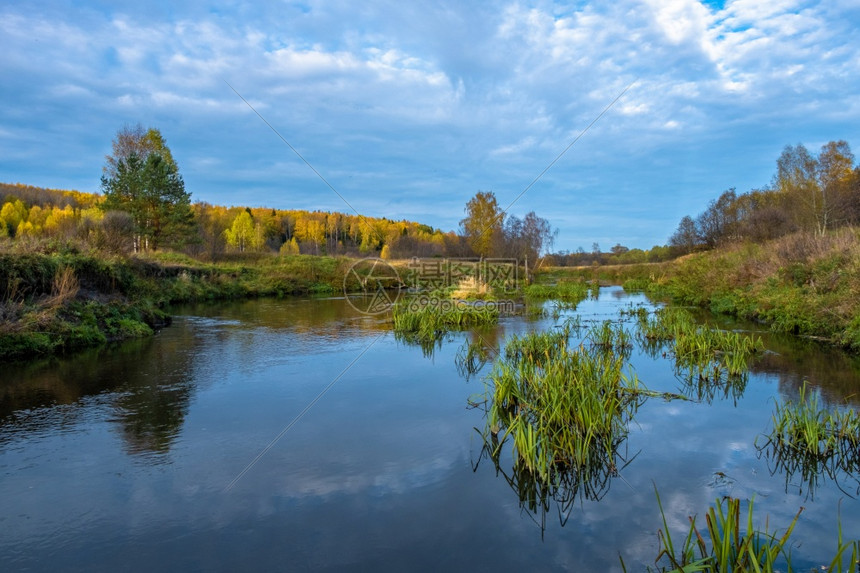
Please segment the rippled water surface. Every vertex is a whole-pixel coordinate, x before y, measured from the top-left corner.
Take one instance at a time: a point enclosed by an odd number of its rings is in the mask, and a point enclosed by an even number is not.
[[[796,569],[818,567],[834,555],[839,503],[846,537],[860,536],[860,506],[855,475],[821,479],[815,485],[772,469],[756,447],[756,437],[769,430],[775,401],[795,398],[804,379],[820,390],[823,400],[834,407],[856,407],[860,386],[856,361],[839,353],[796,341],[764,335],[768,353],[756,363],[744,391],[688,401],[650,399],[636,412],[625,447],[630,464],[609,482],[600,500],[578,499],[568,511],[531,509],[482,453],[483,412],[468,403],[485,389],[481,374],[467,379],[458,374],[454,356],[466,340],[497,346],[512,333],[553,327],[559,320],[509,317],[492,330],[453,334],[432,351],[397,341],[384,319],[362,316],[340,299],[308,300],[257,300],[181,309],[173,325],[152,338],[54,360],[2,367],[0,390],[0,570],[128,571],[251,570],[494,570],[620,571],[619,552],[631,571],[641,571],[656,558],[660,519],[653,487],[658,488],[672,528],[684,529],[689,515],[703,513],[721,495],[755,499],[757,513],[774,527],[786,527],[801,506],[805,507],[793,537]],[[657,391],[679,392],[682,385],[668,360],[636,351],[630,359],[642,383]],[[586,322],[618,317],[620,309],[648,302],[618,289],[602,289],[599,299],[582,302],[577,311]]]

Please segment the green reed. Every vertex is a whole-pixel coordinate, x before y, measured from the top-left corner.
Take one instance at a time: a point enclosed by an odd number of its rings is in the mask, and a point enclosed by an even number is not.
[[[652,316],[646,314],[638,314],[638,325],[641,338],[652,341],[673,341],[681,334],[695,330],[696,324],[693,315],[685,309],[676,307],[663,307],[654,312]]]
[[[767,518],[763,531],[754,526],[754,500],[748,500],[745,518],[742,511],[740,499],[730,497],[718,498],[705,514],[706,528],[700,531],[694,516],[689,517],[690,525],[682,543],[676,547],[670,531],[667,518],[658,492],[654,488],[662,520],[662,527],[658,532],[659,552],[655,560],[661,572],[681,573],[702,572],[708,573],[755,572],[775,573],[785,567],[791,572],[790,538],[803,510],[802,506],[783,532],[769,531]],[[837,572],[856,570],[860,551],[860,543],[856,540],[845,542],[840,521],[837,517],[837,548],[836,553],[829,565],[821,567],[822,571]],[[626,572],[626,566],[621,558],[622,569]]]
[[[563,330],[558,332],[534,333],[521,337],[513,337],[506,346],[504,357],[493,366],[486,392],[489,405],[486,434],[500,435],[496,452],[510,438],[515,463],[533,473],[538,479],[555,483],[560,469],[573,468],[585,475],[598,470],[595,460],[602,460],[612,466],[618,444],[627,434],[627,424],[638,402],[638,379],[623,372],[626,363],[623,357],[610,352],[600,352],[581,346],[570,349],[567,339],[568,333]]]
[[[622,326],[610,320],[606,320],[600,324],[592,327],[586,335],[586,340],[588,340],[593,347],[603,350],[627,354],[632,347],[632,337],[628,331]]]
[[[579,282],[560,282],[554,285],[533,284],[525,287],[524,291],[524,295],[528,298],[540,300],[552,300],[564,302],[572,304],[574,308],[576,304],[587,298],[589,294],[589,285]]]
[[[731,396],[735,398],[742,394],[746,384],[750,362],[765,349],[760,337],[744,333],[723,330],[697,324],[691,313],[681,308],[666,307],[658,310],[651,316],[640,314],[638,318],[638,336],[643,348],[653,356],[661,353],[665,356],[671,353],[675,360],[675,370],[690,395],[702,400],[710,400],[717,394],[720,387],[725,397]]]
[[[411,299],[397,303],[394,307],[392,312],[395,332],[417,339],[435,340],[443,333],[451,331],[463,330],[478,326],[497,324],[499,316],[497,308],[490,306],[467,304],[462,303],[458,304],[444,302],[440,304],[419,304]]]
[[[808,494],[813,494],[820,478],[825,477],[832,479],[842,490],[839,480],[852,480],[858,484],[854,496],[860,491],[860,417],[852,407],[844,410],[826,409],[819,405],[819,392],[809,392],[804,383],[797,401],[778,403],[772,416],[772,431],[760,446],[756,439],[756,447],[760,455],[765,455],[773,470],[785,473],[787,489],[795,476],[799,476],[804,484],[808,486]]]

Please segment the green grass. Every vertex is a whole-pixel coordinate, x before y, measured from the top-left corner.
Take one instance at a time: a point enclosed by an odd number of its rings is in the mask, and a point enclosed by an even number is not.
[[[801,490],[805,485],[809,494],[813,494],[820,480],[825,476],[835,481],[853,481],[857,486],[853,496],[860,490],[860,416],[854,408],[837,409],[821,407],[819,392],[810,392],[804,383],[797,401],[777,403],[772,418],[772,428],[770,434],[765,437],[761,446],[756,439],[756,447],[768,460],[774,470],[786,475],[786,486],[796,478],[800,478]]]
[[[750,363],[763,352],[764,346],[760,337],[746,333],[721,330],[697,324],[692,314],[683,308],[666,307],[656,310],[653,315],[639,314],[637,323],[639,340],[643,347],[653,354],[673,355],[676,374],[682,380],[684,393],[699,400],[711,401],[722,390],[724,397],[739,398],[745,387]]]
[[[589,297],[589,287],[587,283],[583,282],[560,282],[554,285],[542,284],[533,284],[526,286],[523,290],[523,294],[528,298],[539,300],[555,300],[575,305]]]
[[[478,304],[459,303],[447,301],[441,304],[420,304],[414,299],[406,299],[398,302],[392,309],[392,317],[395,332],[402,334],[417,340],[437,340],[439,335],[451,331],[464,330],[478,326],[490,325],[498,323],[499,311],[493,306],[486,306]]]
[[[259,256],[214,264],[200,262],[180,254],[159,252],[142,257],[127,258],[65,250],[48,253],[0,253],[0,359],[20,359],[62,352],[115,340],[149,335],[169,320],[163,309],[174,303],[269,296],[282,296],[298,294],[329,294],[347,288],[359,288],[356,280],[347,272],[353,261],[345,258],[297,256]]]
[[[505,347],[505,356],[495,364],[489,378],[485,396],[489,407],[485,436],[499,436],[495,454],[510,439],[516,466],[523,467],[543,481],[552,483],[567,471],[572,471],[581,476],[600,475],[615,471],[618,467],[617,448],[626,437],[628,421],[636,404],[636,394],[625,390],[638,388],[637,378],[624,373],[625,359],[612,353],[592,352],[584,347],[568,348],[565,332],[532,333],[523,337],[512,337]]]
[[[658,554],[655,560],[659,571],[665,573],[718,573],[751,572],[774,573],[787,569],[791,571],[790,540],[802,512],[802,507],[784,530],[770,530],[766,519],[764,529],[757,529],[754,514],[754,499],[746,502],[746,513],[742,509],[742,500],[730,497],[718,499],[706,512],[704,529],[700,529],[694,516],[689,517],[690,525],[682,541],[678,543],[673,539],[659,494],[654,487],[663,527],[658,530]],[[855,571],[860,557],[860,543],[856,540],[844,541],[841,520],[837,518],[836,553],[828,565],[822,566],[820,570],[834,573],[846,571]],[[621,559],[622,570],[627,571],[623,558]]]

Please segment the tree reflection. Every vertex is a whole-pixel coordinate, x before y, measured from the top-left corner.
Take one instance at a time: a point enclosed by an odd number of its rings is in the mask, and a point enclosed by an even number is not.
[[[145,386],[133,388],[118,399],[116,405],[116,416],[112,419],[120,424],[122,435],[128,452],[134,454],[149,453],[166,454],[179,433],[187,413],[192,392],[191,383],[163,385],[156,382]]]

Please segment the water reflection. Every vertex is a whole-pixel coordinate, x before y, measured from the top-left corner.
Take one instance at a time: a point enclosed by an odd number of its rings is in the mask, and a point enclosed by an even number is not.
[[[116,426],[126,452],[133,455],[154,455],[154,460],[165,457],[180,433],[194,395],[201,384],[208,385],[219,379],[211,364],[219,359],[251,365],[298,352],[310,353],[326,344],[336,344],[343,339],[375,335],[390,328],[386,320],[360,315],[343,300],[288,300],[245,301],[219,306],[201,305],[176,308],[173,312],[197,314],[194,318],[181,317],[170,327],[152,337],[84,351],[70,356],[8,365],[0,391],[0,443],[38,431],[47,432],[74,425],[94,397],[109,411],[107,420]],[[282,333],[281,337],[272,337],[271,330]],[[262,336],[259,328],[270,332]]]
[[[437,351],[441,349],[444,343],[454,339],[449,333],[443,332],[437,332],[434,337],[419,336],[413,333],[394,332],[394,337],[400,343],[409,346],[420,348],[424,357],[428,359],[433,360]]]
[[[483,446],[477,460],[472,467],[476,473],[482,461],[486,459],[491,461],[497,477],[501,476],[518,497],[520,509],[540,527],[542,535],[547,529],[547,516],[554,508],[561,526],[565,526],[576,503],[584,501],[600,501],[608,494],[613,479],[622,478],[621,473],[638,455],[629,456],[626,445],[626,435],[614,436],[609,450],[602,446],[589,448],[587,455],[588,461],[578,468],[563,462],[558,463],[548,480],[521,463],[516,463],[501,446],[497,434],[491,432],[488,437],[476,427],[478,433],[482,434]]]
[[[37,364],[5,366],[0,391],[0,495],[5,502],[0,561],[16,570],[154,570],[169,562],[187,570],[222,568],[360,570],[618,570],[617,551],[636,556],[631,572],[653,567],[659,518],[651,483],[659,483],[669,518],[680,523],[712,502],[716,493],[755,497],[775,523],[787,523],[801,504],[807,505],[795,537],[804,542],[797,570],[810,570],[829,549],[838,500],[843,498],[845,532],[857,530],[858,503],[839,491],[825,473],[815,484],[815,499],[807,504],[795,494],[803,472],[765,452],[757,459],[754,438],[766,427],[774,399],[793,393],[804,374],[825,386],[822,394],[838,404],[841,384],[848,388],[857,375],[840,372],[841,358],[793,355],[790,344],[766,342],[778,354],[764,356],[742,390],[725,398],[725,388],[690,388],[703,402],[648,400],[637,412],[626,439],[618,433],[611,453],[589,457],[590,473],[560,468],[548,482],[514,463],[508,447],[493,457],[494,437],[478,438],[473,429],[483,423],[480,409],[464,407],[484,386],[479,380],[507,334],[552,329],[551,319],[503,318],[495,328],[454,334],[430,351],[432,361],[386,335],[326,395],[227,495],[223,488],[378,335],[391,329],[385,319],[361,316],[342,300],[252,300],[193,308],[154,338]],[[677,390],[672,361],[634,351],[630,359],[645,385],[661,390]],[[584,301],[579,309],[588,325],[616,316],[624,298],[605,290],[598,301]],[[456,349],[470,350],[469,384],[457,377]],[[839,478],[844,490],[854,495],[856,473]],[[783,479],[794,489],[783,494]]]
[[[112,413],[107,419],[116,425],[126,451],[132,454],[150,453],[163,454],[169,450],[184,421],[194,389],[192,381],[193,361],[199,342],[191,330],[179,326],[159,335],[168,344],[155,344],[153,338],[131,341],[122,345],[91,350],[68,358],[58,358],[10,368],[10,383],[3,385],[1,436],[5,441],[37,431],[49,432],[81,416],[94,396]],[[67,415],[58,420],[55,414],[58,404]]]
[[[683,374],[676,370],[676,376],[680,384],[680,392],[691,399],[709,404],[716,399],[730,400],[736,406],[744,394],[749,378],[748,372],[739,375],[703,376],[696,372],[691,371]]]
[[[844,452],[821,456],[807,454],[790,445],[775,439],[766,438],[760,444],[757,440],[756,447],[759,458],[764,458],[772,475],[783,475],[785,480],[785,492],[797,491],[798,495],[803,495],[808,499],[814,499],[817,490],[831,483],[844,493],[852,498],[860,495],[860,478],[857,473],[860,469],[860,453],[855,448],[853,452]]]
[[[759,356],[749,369],[752,374],[765,374],[779,382],[780,392],[783,399],[794,399],[806,380],[820,389],[824,403],[839,405],[847,401],[855,406],[860,405],[860,356],[849,354],[822,342],[771,332],[759,324],[710,314],[700,311],[695,313],[700,321],[728,330],[736,330],[754,333],[762,338],[768,351]]]

